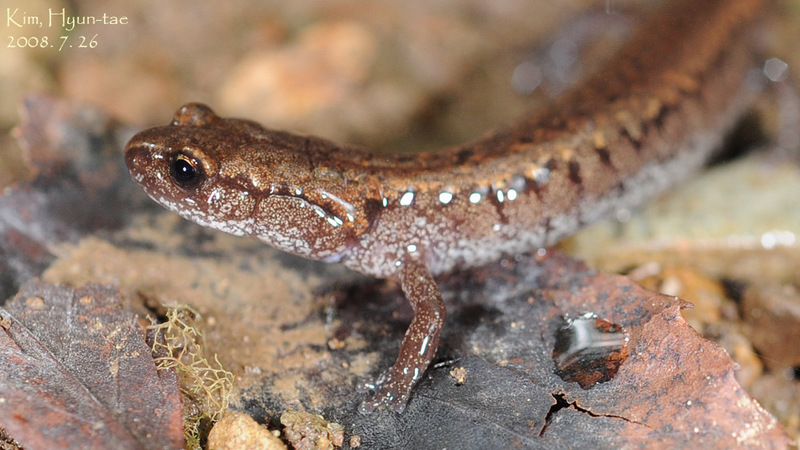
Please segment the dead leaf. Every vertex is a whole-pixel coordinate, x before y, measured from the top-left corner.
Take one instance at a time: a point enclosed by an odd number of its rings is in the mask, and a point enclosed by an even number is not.
[[[23,101],[22,112],[23,121],[15,131],[15,135],[37,172],[35,177],[5,189],[0,196],[0,302],[14,294],[22,283],[40,274],[55,259],[48,247],[66,241],[74,241],[82,236],[105,229],[116,229],[126,223],[132,210],[147,205],[145,198],[129,177],[122,156],[122,148],[126,139],[132,134],[132,129],[121,125],[96,108],[43,95],[30,95]]]
[[[1,310],[3,325],[0,337],[0,408],[0,426],[26,448],[182,448],[183,432],[179,391],[174,373],[170,371],[157,371],[142,329],[134,315],[125,308],[116,290],[98,285],[91,285],[78,289],[43,284],[35,281],[26,284],[18,295]]]
[[[552,252],[548,257],[524,257],[447,277],[440,283],[450,311],[438,356],[440,362],[417,387],[403,415],[383,412],[365,416],[353,413],[351,409],[365,394],[339,391],[321,381],[308,387],[326,393],[328,407],[321,408],[326,418],[350,425],[346,432],[359,435],[367,448],[512,448],[552,445],[596,446],[653,445],[665,447],[728,447],[746,445],[783,446],[789,441],[782,426],[740,387],[734,377],[734,364],[721,347],[697,334],[680,315],[682,300],[647,291],[625,277],[600,273],[564,255]],[[329,365],[319,361],[308,376],[311,380],[340,363],[356,361],[360,354],[379,354],[376,369],[390,366],[410,314],[395,289],[355,290],[338,310],[343,329],[331,330],[335,336],[363,335],[368,345],[359,351],[335,351]],[[600,331],[583,345],[590,350],[577,356],[613,365],[615,369],[588,386],[560,375],[553,352],[566,318],[585,317],[587,313],[602,320],[596,322]],[[606,344],[601,331],[615,337],[609,341],[626,347],[625,351],[594,353],[591,348]],[[449,375],[453,365],[465,369],[469,375],[462,384]],[[298,398],[315,397],[316,393],[301,391]]]

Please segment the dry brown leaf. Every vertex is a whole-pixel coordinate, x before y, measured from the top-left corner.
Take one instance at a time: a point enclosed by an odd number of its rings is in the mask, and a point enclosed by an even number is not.
[[[35,281],[26,284],[18,295],[1,310],[2,328],[0,336],[0,427],[27,448],[182,448],[183,432],[179,391],[174,373],[170,371],[157,371],[142,328],[133,314],[125,308],[116,290],[98,285],[91,285],[78,289],[43,284]]]

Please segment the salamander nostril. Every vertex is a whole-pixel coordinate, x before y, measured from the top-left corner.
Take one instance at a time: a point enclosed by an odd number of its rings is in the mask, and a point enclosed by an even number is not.
[[[143,160],[149,153],[139,145],[132,145],[130,142],[126,147],[124,152],[125,160],[128,169],[132,171],[138,168],[141,164]]]

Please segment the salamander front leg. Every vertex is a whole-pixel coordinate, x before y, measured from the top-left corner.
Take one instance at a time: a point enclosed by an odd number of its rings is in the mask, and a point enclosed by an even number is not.
[[[398,358],[390,370],[379,378],[375,385],[376,392],[374,396],[361,405],[361,409],[367,413],[384,406],[391,406],[396,412],[402,412],[407,404],[412,389],[432,361],[437,349],[446,312],[440,293],[429,271],[421,262],[407,258],[397,276],[402,289],[414,312],[414,317],[403,339]]]

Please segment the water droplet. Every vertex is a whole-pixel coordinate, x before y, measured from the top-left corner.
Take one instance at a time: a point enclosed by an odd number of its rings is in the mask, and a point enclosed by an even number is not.
[[[586,313],[577,318],[566,318],[557,332],[555,345],[553,351],[553,357],[556,367],[556,373],[564,380],[570,382],[576,382],[584,389],[590,389],[598,383],[607,382],[615,377],[619,369],[629,355],[628,343],[629,339],[628,333],[621,325],[615,324],[598,317],[593,313]]]

